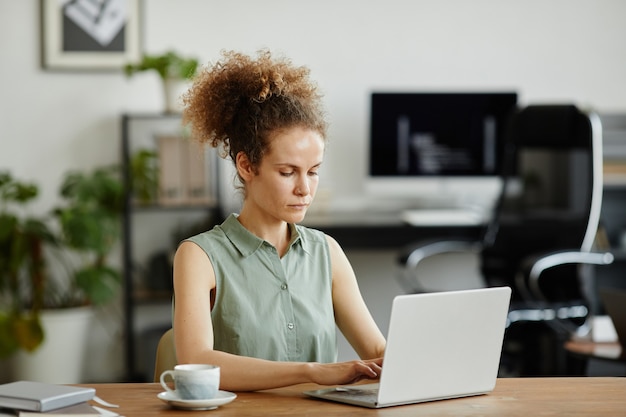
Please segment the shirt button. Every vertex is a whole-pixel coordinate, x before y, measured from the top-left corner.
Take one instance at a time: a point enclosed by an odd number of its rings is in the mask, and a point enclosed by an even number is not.
[[[286,285],[288,284],[282,284],[281,287],[282,290],[286,290],[288,286]]]
[[[294,324],[292,323],[288,323],[287,325],[288,329],[292,330],[294,328]]]

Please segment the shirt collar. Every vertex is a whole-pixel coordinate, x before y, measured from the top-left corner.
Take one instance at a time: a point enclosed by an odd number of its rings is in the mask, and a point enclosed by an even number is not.
[[[272,245],[250,232],[238,221],[236,214],[230,214],[222,224],[221,227],[227,237],[244,257],[249,256],[259,249],[265,244]],[[307,244],[303,238],[295,224],[289,223],[288,226],[291,232],[291,240],[289,246],[290,251],[297,243],[302,247],[305,252],[310,253],[307,249]]]

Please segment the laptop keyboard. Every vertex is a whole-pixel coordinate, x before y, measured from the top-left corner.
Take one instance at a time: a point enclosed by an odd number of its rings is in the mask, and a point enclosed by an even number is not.
[[[328,394],[328,396],[332,397],[348,399],[366,402],[373,403],[377,402],[378,396],[378,388],[363,389],[353,388],[349,388],[337,387],[333,393]]]

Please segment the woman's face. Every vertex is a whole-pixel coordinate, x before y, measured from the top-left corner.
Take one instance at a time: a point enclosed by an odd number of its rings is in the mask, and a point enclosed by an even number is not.
[[[291,223],[297,223],[303,220],[304,216],[316,193],[319,181],[318,172],[324,156],[324,139],[315,131],[299,127],[294,127],[275,133],[270,139],[269,151],[264,155],[258,167],[256,174],[248,174],[245,179],[246,185],[246,204],[268,218]]]

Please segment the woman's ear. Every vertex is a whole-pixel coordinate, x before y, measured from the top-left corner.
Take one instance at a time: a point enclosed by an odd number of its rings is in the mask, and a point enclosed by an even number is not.
[[[244,152],[239,152],[236,156],[236,167],[238,174],[242,180],[246,182],[250,180],[255,174],[254,168],[250,162],[249,158],[247,156]]]

